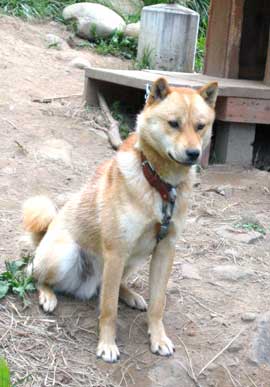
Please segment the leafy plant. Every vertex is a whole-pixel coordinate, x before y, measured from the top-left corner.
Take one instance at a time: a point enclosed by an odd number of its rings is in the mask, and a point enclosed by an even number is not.
[[[5,359],[4,358],[0,358],[0,386],[3,387],[11,387],[10,377],[10,373],[8,365]]]
[[[265,229],[259,222],[250,220],[244,220],[241,222],[239,222],[235,224],[235,228],[239,228],[244,230],[247,231],[255,231],[260,233],[264,235],[266,234],[266,230]]]
[[[151,58],[154,50],[149,47],[145,47],[141,59],[135,62],[135,68],[140,70],[145,69],[149,69],[153,68],[152,64],[152,60]]]
[[[23,270],[29,261],[29,257],[24,257],[23,259],[15,261],[5,261],[6,271],[0,274],[0,299],[4,298],[8,293],[17,294],[22,300],[25,306],[27,306],[28,302],[26,298],[27,293],[35,290],[35,286],[32,277],[27,276]]]
[[[114,101],[110,108],[111,108],[112,113],[113,117],[119,122],[119,129],[122,140],[123,139],[127,138],[130,132],[130,128],[131,124],[129,120],[128,119],[127,112],[124,112],[120,102],[118,101]]]
[[[137,51],[137,39],[130,37],[125,36],[122,31],[115,31],[110,37],[106,38],[100,38],[94,34],[92,29],[92,33],[94,38],[92,45],[96,50],[99,54],[108,55],[108,54],[121,57],[128,59],[135,59]]]

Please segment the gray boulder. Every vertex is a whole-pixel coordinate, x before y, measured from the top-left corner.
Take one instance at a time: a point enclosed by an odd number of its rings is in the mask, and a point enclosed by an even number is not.
[[[75,19],[77,22],[77,35],[83,38],[90,39],[94,39],[95,36],[102,38],[108,37],[111,34],[116,30],[123,31],[126,25],[122,17],[107,7],[99,4],[89,3],[76,3],[68,6],[64,8],[63,13],[63,18],[66,20]]]
[[[107,0],[107,2],[108,6],[121,15],[133,15],[139,13],[144,5],[142,0]]]

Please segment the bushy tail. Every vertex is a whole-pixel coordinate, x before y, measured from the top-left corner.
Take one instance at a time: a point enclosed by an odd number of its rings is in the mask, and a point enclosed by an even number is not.
[[[56,208],[53,203],[50,199],[44,196],[37,196],[28,199],[23,206],[23,226],[25,230],[31,234],[34,245],[37,246],[45,234],[50,224],[55,217],[57,213]]]

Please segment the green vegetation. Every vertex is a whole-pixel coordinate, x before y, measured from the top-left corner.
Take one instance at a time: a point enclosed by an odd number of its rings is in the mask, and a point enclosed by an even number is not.
[[[151,48],[147,47],[144,50],[142,57],[140,60],[141,61],[136,61],[134,67],[139,70],[144,69],[151,69],[152,67],[151,58],[152,52],[153,52]]]
[[[82,1],[84,0],[0,0],[0,13],[3,13],[28,19],[38,18],[42,19],[47,18],[51,18],[58,21],[63,22],[62,11],[65,6]],[[176,1],[166,0],[143,0],[144,6],[163,3],[165,4],[176,3],[189,7],[200,14],[200,22],[195,63],[195,70],[199,72],[203,69],[205,46],[207,25],[208,23],[208,9],[210,0],[180,0]],[[137,40],[129,37],[124,37],[122,32],[116,32],[107,39],[98,39],[93,43],[86,44],[83,46],[94,47],[97,52],[104,55],[109,54],[129,59],[135,59],[137,47]],[[135,65],[138,68],[152,68],[149,59],[149,53],[147,53],[141,63]],[[129,16],[121,15],[127,23],[136,22],[140,19],[140,11],[137,14]],[[94,0],[94,2],[102,4],[114,9],[113,5],[113,1],[107,0]],[[76,27],[73,22],[67,24],[72,25],[74,32]]]
[[[8,365],[5,359],[4,358],[0,358],[0,386],[3,387],[11,387],[10,377],[10,373]]]
[[[129,119],[128,118],[128,113],[126,105],[125,108],[125,112],[123,109],[120,102],[119,101],[115,101],[110,107],[113,116],[115,120],[117,120],[119,124],[119,129],[122,140],[123,139],[127,138],[130,132],[131,123]]]
[[[8,293],[16,294],[20,297],[24,304],[24,306],[28,306],[28,300],[26,299],[27,293],[35,290],[35,286],[32,277],[29,277],[25,274],[24,269],[29,261],[29,257],[25,257],[19,260],[13,261],[5,261],[6,271],[0,274],[0,299],[4,298]]]
[[[115,31],[111,36],[105,39],[104,38],[100,38],[96,36],[93,43],[90,43],[96,50],[99,54],[107,55],[108,54],[121,57],[128,59],[135,59],[137,51],[137,39],[130,37],[125,36],[122,31]]]
[[[246,231],[255,231],[260,233],[264,235],[266,234],[266,231],[264,227],[257,221],[246,219],[247,220],[242,220],[242,221],[235,224],[235,228],[242,229]]]
[[[29,380],[31,377],[32,376],[28,375],[27,376],[23,378],[18,380],[18,379],[12,384],[11,385],[11,380],[9,367],[6,360],[4,358],[0,358],[0,387],[17,387],[23,383],[23,382]]]

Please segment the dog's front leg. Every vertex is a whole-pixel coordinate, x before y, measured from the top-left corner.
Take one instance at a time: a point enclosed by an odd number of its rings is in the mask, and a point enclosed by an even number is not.
[[[166,301],[166,290],[169,277],[171,272],[175,251],[175,237],[168,235],[164,240],[160,241],[155,250],[150,265],[150,297],[148,311],[148,332],[150,336],[150,346],[153,353],[165,356],[169,356],[173,354],[174,350],[174,346],[171,340],[167,337],[162,320]]]
[[[119,293],[120,285],[124,267],[124,259],[114,251],[107,251],[104,255],[104,266],[103,271],[100,304],[99,329],[99,341],[97,349],[97,356],[107,362],[116,362],[120,356],[119,350],[115,342],[116,334],[116,323]]]

